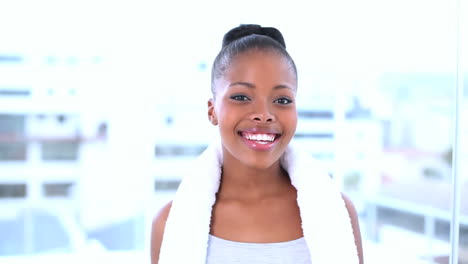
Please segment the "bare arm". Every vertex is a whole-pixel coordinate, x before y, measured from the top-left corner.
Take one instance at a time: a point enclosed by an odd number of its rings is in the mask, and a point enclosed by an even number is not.
[[[348,197],[343,194],[342,195],[342,196],[349,214],[351,221],[356,246],[358,250],[359,260],[359,264],[363,264],[363,252],[361,235],[359,225],[357,213],[355,208],[352,202]]]
[[[172,202],[170,202],[162,208],[158,213],[154,219],[152,224],[151,239],[151,247],[150,245],[151,253],[151,263],[154,264],[158,264],[161,245],[164,232],[164,230],[167,218],[171,208]]]

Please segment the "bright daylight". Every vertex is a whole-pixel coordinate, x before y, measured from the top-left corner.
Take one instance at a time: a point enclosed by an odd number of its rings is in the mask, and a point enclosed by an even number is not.
[[[220,263],[239,257],[239,263],[300,263],[294,259],[304,258],[306,263],[322,264],[321,258],[350,263],[468,264],[468,60],[468,2],[464,0],[255,1],[30,1],[0,1],[0,163],[0,263],[131,263],[154,264],[174,263],[184,257],[202,263]],[[233,34],[222,51],[223,35],[244,23],[262,26],[238,29],[240,35]],[[280,246],[269,261],[261,258],[270,254],[265,245]],[[194,169],[194,165],[213,171],[213,180]],[[219,165],[198,158],[211,151]],[[289,148],[293,144],[305,151],[300,155]],[[284,39],[284,46],[276,33],[266,27],[276,28]],[[229,251],[240,244],[245,251]],[[218,152],[208,147],[218,141]],[[176,200],[168,212],[167,203]],[[346,259],[348,248],[353,261]]]

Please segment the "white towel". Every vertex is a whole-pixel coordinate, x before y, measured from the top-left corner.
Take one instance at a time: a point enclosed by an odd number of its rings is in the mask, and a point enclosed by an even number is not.
[[[324,168],[307,153],[291,142],[281,160],[282,167],[289,173],[292,184],[297,190],[297,202],[299,206],[303,232],[307,244],[311,255],[311,263],[316,264],[359,264],[357,249],[354,239],[350,218],[339,190]],[[221,143],[216,139],[196,161],[193,167],[183,179],[177,191],[167,220],[159,257],[159,264],[180,264],[184,263],[205,264],[209,237],[212,208],[215,202],[220,183],[222,160]]]

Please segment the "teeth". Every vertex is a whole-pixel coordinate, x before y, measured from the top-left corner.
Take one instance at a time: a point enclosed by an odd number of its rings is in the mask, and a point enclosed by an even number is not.
[[[243,136],[249,140],[258,141],[266,141],[273,142],[275,138],[275,136],[274,135],[262,134],[246,134]]]

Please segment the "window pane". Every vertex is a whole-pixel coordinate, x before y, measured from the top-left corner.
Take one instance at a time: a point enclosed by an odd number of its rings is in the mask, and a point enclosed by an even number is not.
[[[366,227],[372,240],[380,247],[412,257],[416,260],[446,259],[450,252],[450,231],[452,183],[451,178],[451,110],[453,100],[451,94],[454,83],[454,75],[438,73],[403,73],[401,74],[384,74],[381,83],[381,89],[387,94],[393,110],[387,124],[385,134],[388,138],[382,150],[380,167],[375,176],[378,180],[375,191],[367,198]]]
[[[54,160],[77,160],[79,143],[74,141],[69,142],[63,141],[61,142],[42,142],[41,147],[42,159],[47,161]]]
[[[0,199],[3,198],[25,198],[26,196],[27,191],[26,184],[0,184]]]
[[[43,184],[43,193],[45,197],[71,197],[72,188],[74,187],[74,183],[47,183]]]
[[[25,115],[12,115],[0,114],[0,161],[20,161],[26,159],[26,142],[24,141],[25,133]]]

